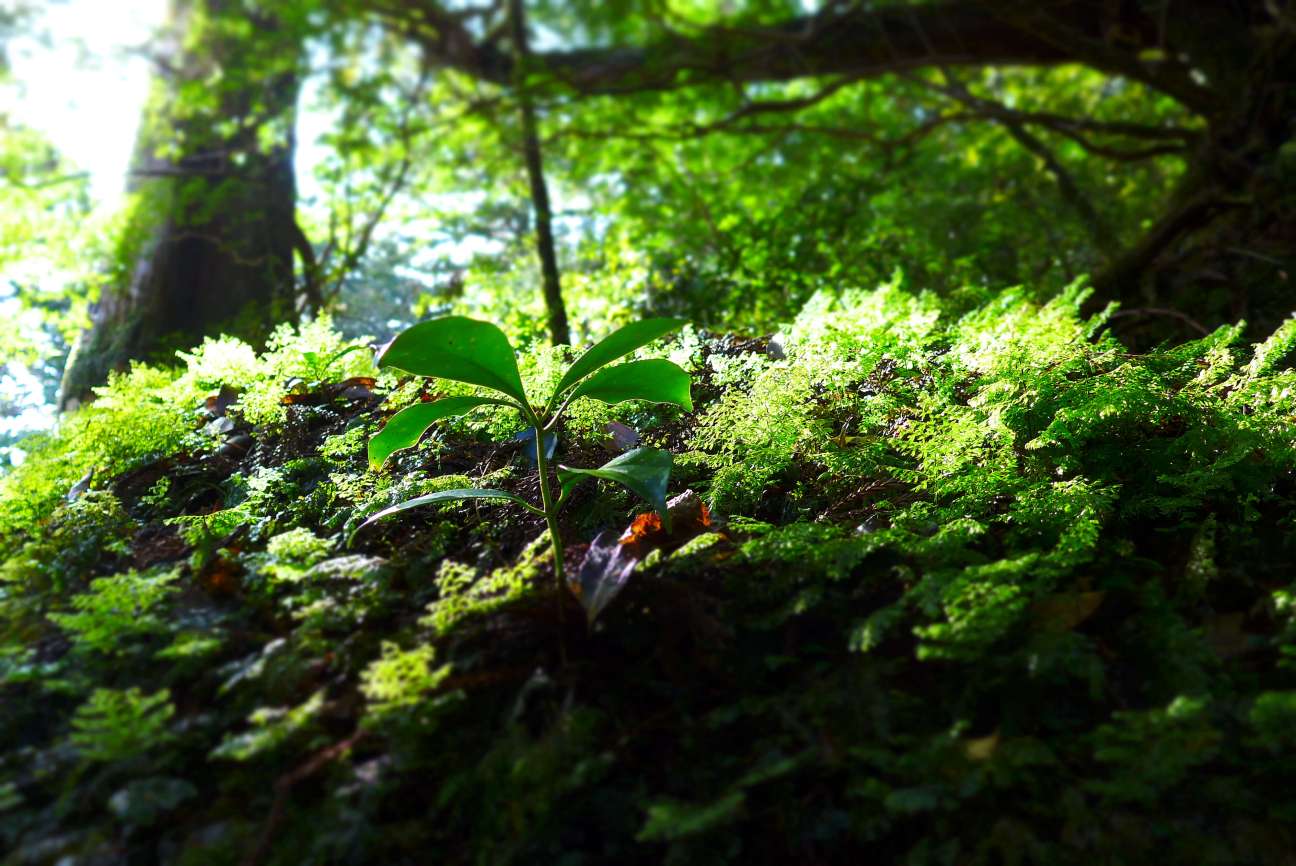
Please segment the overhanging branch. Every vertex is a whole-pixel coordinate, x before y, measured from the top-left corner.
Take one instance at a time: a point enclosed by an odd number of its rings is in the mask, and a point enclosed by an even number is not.
[[[929,67],[1083,64],[1159,87],[1197,110],[1211,104],[1205,92],[1164,69],[1149,67],[1137,58],[1140,49],[1154,47],[1155,32],[1134,4],[1120,4],[1123,32],[1135,34],[1136,43],[1114,47],[1105,40],[1112,27],[1112,4],[1079,0],[1035,0],[1031,3],[956,2],[876,8],[830,4],[823,12],[767,26],[720,24],[687,37],[674,32],[649,45],[604,47],[532,53],[528,69],[581,94],[613,94],[721,82],[786,81],[805,77],[838,76],[862,78]],[[434,62],[507,87],[515,83],[514,57],[491,38],[474,39],[465,23],[433,0],[383,0],[381,17],[419,43]]]

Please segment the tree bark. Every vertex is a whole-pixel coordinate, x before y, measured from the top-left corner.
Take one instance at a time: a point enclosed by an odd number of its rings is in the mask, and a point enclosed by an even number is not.
[[[228,0],[172,0],[170,34],[159,48],[158,69],[140,127],[128,188],[131,209],[116,252],[113,274],[92,311],[92,323],[76,344],[64,375],[60,404],[74,407],[112,372],[140,359],[165,359],[169,350],[189,347],[203,337],[225,332],[261,342],[272,324],[294,313],[293,267],[296,193],[292,160],[294,111],[297,98],[300,37],[267,16],[254,21],[250,34],[226,26],[247,14]],[[206,101],[195,101],[193,91],[199,86]]]

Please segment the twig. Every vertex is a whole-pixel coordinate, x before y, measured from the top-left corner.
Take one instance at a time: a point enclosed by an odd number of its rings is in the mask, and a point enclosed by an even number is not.
[[[1119,311],[1112,314],[1110,318],[1131,317],[1148,317],[1159,316],[1177,319],[1190,328],[1203,336],[1209,335],[1209,330],[1187,314],[1171,309],[1155,307],[1147,307],[1129,310]]]
[[[368,735],[368,730],[361,730],[351,736],[316,753],[313,757],[290,772],[280,777],[274,784],[275,796],[268,816],[255,846],[241,861],[241,866],[258,866],[269,851],[274,833],[282,821],[292,788],[300,782],[314,775],[330,763],[344,755]]]

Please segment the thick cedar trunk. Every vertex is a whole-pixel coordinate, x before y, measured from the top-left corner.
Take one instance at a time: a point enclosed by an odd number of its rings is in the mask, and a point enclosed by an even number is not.
[[[251,38],[221,35],[221,15],[238,14],[226,0],[172,0],[172,30],[140,128],[129,186],[132,210],[118,250],[117,278],[106,286],[92,313],[92,325],[79,339],[64,375],[61,403],[72,407],[114,370],[123,369],[131,360],[161,357],[219,332],[235,333],[258,342],[272,324],[293,314],[294,190],[292,123],[297,94],[297,40],[269,19],[258,20]],[[208,78],[218,69],[215,104],[205,109],[180,105],[176,93],[184,83]],[[197,52],[183,50],[182,46],[200,46]]]

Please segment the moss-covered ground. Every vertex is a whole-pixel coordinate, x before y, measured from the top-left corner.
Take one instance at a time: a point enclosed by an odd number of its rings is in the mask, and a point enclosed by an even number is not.
[[[649,349],[692,370],[697,411],[578,404],[560,435],[559,459],[591,466],[613,453],[612,421],[677,454],[672,493],[695,489],[717,516],[711,530],[649,557],[591,630],[574,598],[555,591],[542,521],[505,504],[458,504],[404,515],[354,533],[366,515],[421,492],[493,485],[534,497],[535,480],[513,436],[523,425],[503,410],[448,422],[376,473],[365,462],[365,440],[427,385],[378,374],[323,321],[280,332],[261,356],[234,340],[210,341],[172,369],[138,367],[117,377],[0,484],[0,863],[16,864],[305,864],[908,863],[1293,863],[1296,854],[1296,418],[1295,319],[1258,347],[1228,327],[1196,342],[1132,356],[1106,333],[1104,317],[1082,318],[1078,290],[1040,306],[1013,292],[956,314],[934,298],[889,288],[815,299],[788,328],[760,340],[694,333]],[[587,486],[563,517],[568,557],[576,563],[599,530],[625,527],[641,508],[624,492]],[[527,384],[538,389],[560,372],[562,352],[536,348],[522,359]]]

